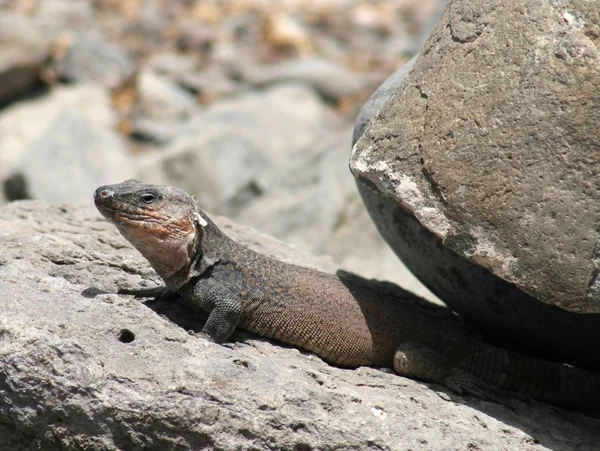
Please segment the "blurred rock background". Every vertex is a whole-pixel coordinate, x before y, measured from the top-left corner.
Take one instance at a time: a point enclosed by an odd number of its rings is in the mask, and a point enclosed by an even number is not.
[[[393,72],[418,51],[444,6],[445,0],[282,0],[0,0],[0,203],[32,197],[54,203],[89,204],[95,187],[133,177],[152,183],[176,185],[196,195],[201,206],[211,212],[223,214],[312,253],[326,255],[362,276],[391,280],[423,296],[434,299],[384,244],[363,206],[348,168],[353,123],[362,103]]]

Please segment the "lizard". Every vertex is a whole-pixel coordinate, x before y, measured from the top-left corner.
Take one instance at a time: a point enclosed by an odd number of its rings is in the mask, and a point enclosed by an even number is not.
[[[445,319],[413,299],[421,299],[407,291],[405,297],[365,279],[332,274],[283,262],[251,250],[228,237],[197,205],[193,197],[176,187],[146,184],[132,179],[117,184],[101,186],[94,193],[95,206],[145,258],[165,283],[159,290],[121,290],[120,293],[155,296],[164,290],[178,294],[186,303],[209,313],[200,335],[212,342],[223,344],[238,328],[312,352],[328,363],[339,367],[354,368],[361,366],[392,367],[399,375],[426,382],[440,384],[459,394],[468,394],[483,397],[488,390],[520,394],[567,408],[600,411],[600,374],[586,370],[540,359],[490,345],[476,338],[457,323],[454,314]]]

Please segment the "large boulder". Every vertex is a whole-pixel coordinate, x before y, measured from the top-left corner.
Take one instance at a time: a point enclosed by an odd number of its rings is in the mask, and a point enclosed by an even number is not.
[[[600,270],[600,142],[597,136],[600,124],[600,28],[598,3],[577,0],[546,2],[535,0],[513,0],[501,2],[451,1],[410,72],[355,145],[350,164],[364,200],[382,235],[407,265],[437,296],[494,339],[512,343],[548,357],[600,369]]]
[[[147,263],[92,206],[50,206],[41,202],[21,201],[0,208],[0,384],[0,450],[117,450],[277,449],[286,450],[336,449],[446,449],[595,450],[600,439],[597,419],[534,402],[508,401],[508,406],[457,395],[373,368],[341,369],[330,366],[313,355],[237,332],[228,346],[210,345],[187,330],[200,331],[203,319],[172,301],[140,301],[111,293],[119,287],[154,286],[158,278]],[[296,252],[275,240],[221,218],[215,218],[227,234],[261,252],[299,264],[335,271],[336,265]]]

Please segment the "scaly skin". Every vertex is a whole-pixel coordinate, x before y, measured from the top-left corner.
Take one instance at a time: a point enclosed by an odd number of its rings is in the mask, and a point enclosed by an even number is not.
[[[399,374],[416,379],[442,384],[457,392],[486,396],[486,390],[492,388],[517,392],[562,406],[600,411],[600,374],[540,360],[490,346],[469,336],[451,315],[442,315],[436,307],[427,307],[414,295],[344,273],[337,276],[285,263],[254,252],[228,238],[195,204],[193,198],[177,188],[148,185],[135,180],[129,180],[122,183],[98,188],[94,194],[96,206],[142,254],[162,278],[170,291],[178,292],[187,302],[210,312],[202,334],[220,344],[229,338],[236,327],[313,352],[329,363],[344,367],[372,366],[393,366]]]

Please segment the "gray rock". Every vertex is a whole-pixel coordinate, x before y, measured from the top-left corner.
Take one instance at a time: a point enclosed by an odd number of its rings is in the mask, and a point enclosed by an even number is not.
[[[388,102],[357,143],[350,162],[366,204],[386,240],[421,280],[462,316],[496,339],[503,339],[547,357],[597,368],[600,361],[600,291],[598,287],[600,203],[598,170],[600,109],[595,100],[600,98],[600,53],[598,48],[599,24],[594,19],[599,5],[575,0],[558,4],[524,0],[511,0],[498,9],[488,3],[462,0],[451,2],[397,94]]]
[[[287,159],[295,153],[301,152],[320,138],[338,123],[334,114],[311,89],[301,84],[291,83],[279,85],[258,93],[248,93],[242,97],[225,100],[212,106],[203,114],[198,115],[189,122],[190,133],[207,132],[217,124],[225,124],[241,135],[248,136],[251,140],[259,142],[261,151],[273,159]]]
[[[348,132],[341,131],[323,138],[308,151],[289,160],[285,166],[279,168],[281,173],[270,183],[262,196],[246,206],[235,218],[241,222],[248,224],[268,234],[308,249],[318,254],[322,254],[343,214],[344,206],[350,193],[355,191],[354,183],[349,173],[345,156],[350,145]]]
[[[204,71],[200,72],[184,72],[177,76],[178,83],[185,88],[196,93],[202,99],[211,102],[218,98],[240,94],[246,87],[242,84],[231,79],[221,71]]]
[[[181,87],[190,92],[194,93],[204,103],[213,103],[217,98],[241,94],[249,88],[245,85],[230,78],[225,68],[218,64],[213,64],[208,67],[199,63],[200,58],[191,56],[171,53],[160,53],[149,60],[147,66],[157,73],[165,75],[174,81]]]
[[[220,212],[233,210],[261,192],[263,174],[269,170],[270,162],[256,144],[226,125],[203,131],[194,136],[178,140],[165,151],[156,153],[142,158],[138,161],[139,177],[146,181],[157,184],[175,184],[190,193],[194,193],[198,202],[207,210]]]
[[[193,95],[179,86],[172,80],[166,76],[158,74],[151,70],[143,69],[138,75],[136,84],[137,88],[139,114],[145,117],[157,120],[172,120],[186,118],[198,110],[198,106]]]
[[[193,56],[186,54],[167,52],[153,54],[145,63],[145,67],[163,75],[167,75],[171,77],[176,77],[180,74],[196,71],[197,67],[197,61]]]
[[[97,83],[108,88],[115,88],[121,85],[126,79],[132,75],[135,68],[132,59],[123,48],[107,41],[101,33],[95,30],[74,32],[71,37],[71,42],[63,58],[55,61],[53,67],[59,80],[75,83]]]
[[[185,122],[174,120],[169,121],[152,119],[141,117],[131,119],[131,129],[129,137],[139,142],[149,143],[161,146],[168,144],[173,141],[182,134],[190,131],[186,126]]]
[[[74,110],[64,110],[56,118],[47,131],[23,156],[16,169],[4,184],[5,196],[10,200],[29,198],[45,200],[50,202],[76,204],[89,202],[91,193],[97,187],[110,181],[116,182],[133,177],[134,169],[123,142],[115,132],[99,127]]]
[[[203,207],[216,212],[232,212],[238,208],[242,199],[260,194],[261,186],[278,171],[279,164],[316,143],[323,135],[327,126],[335,123],[332,114],[309,88],[300,85],[278,86],[263,93],[252,93],[214,105],[194,117],[187,123],[185,132],[164,152],[139,158],[139,175],[145,182],[177,185],[196,196]]]
[[[44,1],[36,3],[32,13],[37,19],[49,24],[53,24],[57,26],[63,27],[63,29],[76,27],[81,28],[92,24],[96,21],[94,7],[93,3],[88,0],[53,0],[51,1]]]
[[[368,85],[366,81],[360,76],[343,66],[334,62],[318,58],[306,58],[304,59],[295,59],[267,66],[254,67],[249,65],[239,69],[241,77],[247,82],[260,87],[267,86],[283,82],[298,82],[310,86],[327,99],[336,99],[357,94]]]
[[[114,292],[118,287],[153,286],[158,280],[148,265],[92,207],[47,206],[39,202],[15,202],[0,209],[0,310],[0,396],[0,449],[57,450],[174,449],[181,450],[204,449],[431,449],[517,449],[527,451],[595,450],[600,439],[598,420],[534,402],[510,401],[509,407],[475,399],[456,396],[436,386],[429,386],[375,369],[345,370],[329,366],[314,356],[239,332],[228,346],[209,345],[186,331],[201,328],[201,318],[174,302],[141,301],[109,293],[93,295],[101,290]],[[217,218],[227,233],[256,249],[304,265],[316,264],[335,270],[331,265],[293,251],[269,238]]]
[[[116,116],[110,105],[110,100],[106,91],[100,87],[88,86],[75,86],[71,87],[56,87],[47,95],[38,98],[25,100],[11,105],[0,112],[0,169],[8,170],[21,158],[22,154],[46,133],[58,114],[65,109],[75,110],[99,127],[108,128],[114,127],[116,123]]]
[[[40,82],[40,71],[43,64],[50,56],[53,34],[46,33],[29,18],[0,11],[0,105],[17,98]]]

